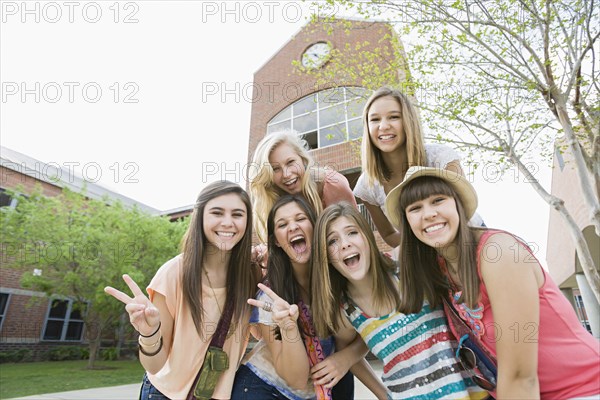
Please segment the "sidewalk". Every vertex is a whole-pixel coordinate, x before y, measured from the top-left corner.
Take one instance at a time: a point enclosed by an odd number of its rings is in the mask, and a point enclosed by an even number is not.
[[[135,384],[73,391],[36,395],[11,399],[12,400],[133,400],[138,399],[141,382]],[[375,398],[372,394],[359,380],[355,378],[355,400],[370,400]],[[377,376],[381,376],[382,372],[382,364],[377,360],[370,362]]]

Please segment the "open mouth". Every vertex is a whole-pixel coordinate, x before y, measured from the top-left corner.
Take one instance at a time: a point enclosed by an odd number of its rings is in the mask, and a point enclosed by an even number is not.
[[[356,253],[355,253],[344,258],[343,261],[345,265],[349,267],[353,267],[355,266],[359,263],[360,259],[360,254]]]
[[[295,178],[286,182],[284,182],[284,185],[289,186],[291,186],[295,184],[298,180],[298,178]]]
[[[290,241],[290,244],[293,250],[297,253],[302,253],[306,251],[307,249],[307,243],[305,237],[301,235],[293,237]]]

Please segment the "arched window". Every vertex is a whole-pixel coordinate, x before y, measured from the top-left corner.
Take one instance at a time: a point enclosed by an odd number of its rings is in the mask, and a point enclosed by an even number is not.
[[[356,87],[338,87],[314,93],[299,100],[284,109],[269,121],[267,125],[267,134],[282,130],[294,130],[308,143],[311,149],[321,148],[362,137],[363,128],[361,116],[367,98],[370,93],[367,89]]]

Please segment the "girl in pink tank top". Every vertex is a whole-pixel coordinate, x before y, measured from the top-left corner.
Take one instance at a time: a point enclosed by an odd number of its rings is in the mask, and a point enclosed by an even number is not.
[[[477,197],[474,189],[464,177],[451,171],[424,167],[411,167],[403,181],[387,195],[386,204],[391,220],[402,232],[399,263],[401,280],[402,306],[406,312],[415,312],[426,299],[435,306],[445,298],[452,302],[460,317],[492,355],[496,357],[498,366],[496,391],[491,394],[499,398],[538,399],[572,399],[585,397],[596,398],[600,395],[600,343],[583,328],[569,303],[523,241],[508,232],[471,228],[467,224],[477,207]]]

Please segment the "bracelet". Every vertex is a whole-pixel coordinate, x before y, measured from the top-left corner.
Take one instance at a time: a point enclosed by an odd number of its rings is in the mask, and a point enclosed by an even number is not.
[[[141,344],[139,346],[139,351],[143,354],[149,357],[151,357],[157,355],[162,349],[163,344],[163,340],[162,335],[157,343],[159,343],[159,345],[158,349],[154,352],[150,353],[151,352],[146,352],[143,348]]]
[[[160,330],[161,326],[161,322],[159,320],[159,324],[156,330],[151,334],[146,336],[147,335],[142,335],[142,334],[138,332],[140,337],[148,338],[153,336]]]
[[[159,344],[160,340],[156,340],[153,344],[147,344],[143,342],[141,336],[139,336],[138,339],[138,344],[147,347],[151,347],[149,348],[155,347]]]

